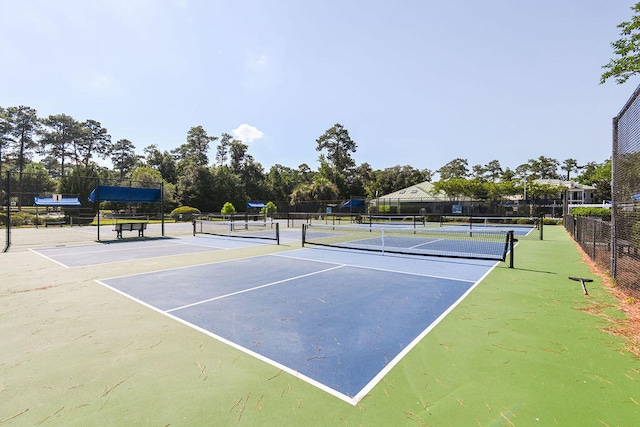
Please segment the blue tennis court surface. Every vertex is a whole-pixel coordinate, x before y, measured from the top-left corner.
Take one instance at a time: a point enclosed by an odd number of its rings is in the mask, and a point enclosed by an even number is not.
[[[311,383],[352,404],[357,403],[426,333],[490,271],[495,262],[370,255],[349,251],[317,249],[301,249],[282,253],[102,280],[102,284],[160,311]]]
[[[143,240],[127,240],[113,241],[106,243],[38,249],[33,251],[51,260],[66,267],[77,267],[110,263],[179,255],[219,250],[243,248],[263,244],[249,239],[238,239],[232,238],[199,236],[199,237],[153,239]]]

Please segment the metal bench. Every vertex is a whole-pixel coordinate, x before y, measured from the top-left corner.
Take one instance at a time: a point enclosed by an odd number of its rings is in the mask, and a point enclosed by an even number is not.
[[[124,231],[138,231],[138,237],[144,237],[144,231],[147,226],[147,222],[131,222],[129,223],[118,223],[114,224],[114,230],[117,234],[117,238],[123,238],[122,233]]]
[[[56,225],[59,225],[61,228],[65,223],[65,221],[63,220],[59,220],[55,219],[57,220],[44,220],[44,223],[45,227]]]

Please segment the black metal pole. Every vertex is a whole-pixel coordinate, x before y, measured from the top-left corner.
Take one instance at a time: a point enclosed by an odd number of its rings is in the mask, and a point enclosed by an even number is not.
[[[7,222],[6,237],[6,243],[3,252],[8,252],[11,242],[11,175],[9,171],[7,171],[7,190],[6,194],[7,210],[6,218]]]
[[[514,232],[515,231],[511,230],[507,233],[509,234],[510,248],[510,257],[509,268],[514,268],[514,242],[517,241],[514,237]]]
[[[95,203],[97,203],[97,241],[100,241],[100,179],[96,177],[96,181],[97,183],[96,188]]]
[[[161,234],[163,238],[165,235],[165,228],[164,207],[164,183],[165,182],[161,181],[161,189],[160,187],[161,195]]]

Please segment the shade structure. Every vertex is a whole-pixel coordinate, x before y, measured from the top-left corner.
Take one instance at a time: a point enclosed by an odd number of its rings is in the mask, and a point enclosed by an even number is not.
[[[88,200],[92,202],[110,201],[117,202],[140,202],[144,203],[161,202],[162,198],[161,190],[158,188],[143,188],[131,187],[109,186],[99,186],[90,193]]]

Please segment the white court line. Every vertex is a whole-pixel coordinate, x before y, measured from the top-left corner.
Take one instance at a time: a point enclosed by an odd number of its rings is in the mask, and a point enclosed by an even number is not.
[[[216,261],[210,262],[212,261],[205,262],[198,264],[188,265],[184,266],[167,268],[153,271],[133,274],[125,274],[125,275],[109,277],[101,280],[109,280],[133,277],[159,273],[164,272],[174,271],[192,268],[201,267],[209,265],[213,265],[230,262],[245,260],[274,255],[268,254],[260,254],[247,257],[228,259]]]
[[[291,281],[303,278],[308,277],[344,267],[344,265],[337,265],[337,266],[330,268],[306,274],[285,279],[254,287],[211,298],[182,306],[167,310],[165,311],[168,313],[186,308],[195,306],[209,302],[244,293],[249,292],[256,290]]]
[[[435,243],[446,240],[443,238],[441,239],[432,239],[432,240],[428,242],[424,242],[413,246],[410,246],[409,249],[414,249],[419,247],[428,245],[434,243]]]
[[[140,251],[140,247],[118,247],[115,246],[111,248],[105,246],[103,249],[93,250],[86,250],[79,252],[66,252],[61,254],[57,254],[57,256],[69,256],[91,254],[99,254],[97,255],[108,253],[119,253],[131,251]],[[160,245],[146,246],[145,249],[164,248],[171,247],[171,244],[167,245]],[[58,248],[49,248],[54,250]]]
[[[356,268],[379,271],[389,272],[398,274],[402,274],[440,279],[470,283],[474,283],[475,280],[455,278],[451,277],[441,276],[419,273],[376,267],[365,266],[354,264],[334,262],[332,261],[321,261],[300,257],[287,255],[283,253],[275,254],[272,256],[316,262],[324,263]],[[494,268],[497,263],[493,266],[487,266],[483,268]],[[419,262],[419,259],[415,260]]]
[[[408,345],[401,351],[364,387],[353,397],[354,401],[358,402],[368,394],[382,379],[386,375],[430,332],[457,306],[471,293],[498,264],[497,262],[494,266],[490,267],[484,275],[480,278],[464,293],[452,304],[435,320],[426,328]]]
[[[339,392],[327,386],[322,383],[296,371],[285,365],[279,363],[232,341],[187,321],[177,316],[171,314],[132,296],[99,280],[94,280],[99,284],[123,296],[139,303],[184,325],[194,329],[219,341],[235,349],[245,353],[280,370],[289,374],[317,388],[354,406],[356,406],[360,399],[356,400],[352,397]]]
[[[45,255],[41,253],[36,250],[30,248],[29,251],[30,251],[44,258],[61,266],[65,268],[70,269],[71,267],[60,262]]]
[[[141,251],[140,247],[131,248],[115,247],[114,245],[113,249],[107,248],[97,250],[77,252],[68,252],[52,255],[61,258],[71,256],[90,254],[98,256],[102,254],[115,253],[120,253],[134,251]],[[66,268],[78,268],[95,266],[125,262],[131,261],[127,259],[108,260],[96,263],[76,265],[67,265],[48,256],[41,253],[36,249],[29,249],[32,251],[45,258]],[[144,249],[152,249],[161,248],[159,249],[171,248],[180,244],[208,248],[211,250],[225,250],[236,249],[221,246],[203,245],[198,245],[173,241],[171,242],[167,241],[165,245],[144,246]],[[152,255],[142,258],[136,258],[136,261],[142,261],[152,259],[171,257],[176,256],[190,255],[194,252],[186,253],[172,253],[168,254]],[[51,249],[55,250],[55,248],[46,248]]]

